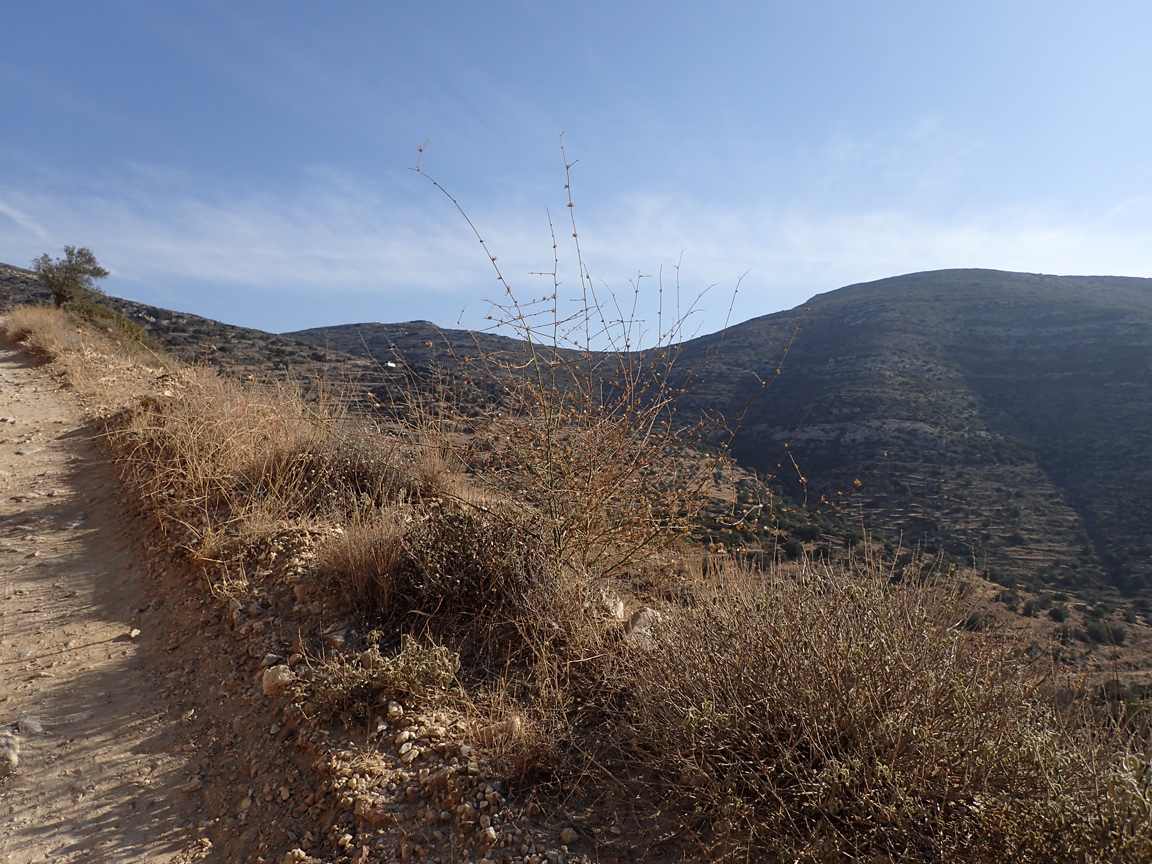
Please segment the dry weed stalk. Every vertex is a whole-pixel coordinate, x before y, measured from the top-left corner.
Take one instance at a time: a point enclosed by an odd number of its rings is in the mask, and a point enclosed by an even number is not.
[[[638,311],[641,277],[636,277],[631,305],[622,307],[619,296],[605,284],[598,288],[584,261],[574,214],[570,163],[560,141],[580,294],[571,313],[562,309],[558,243],[551,215],[553,270],[549,295],[524,302],[514,291],[480,233],[457,200],[418,164],[414,169],[451,200],[481,244],[503,289],[503,298],[489,301],[490,332],[509,332],[520,342],[520,349],[486,350],[475,336],[475,351],[466,355],[446,346],[454,365],[461,369],[468,398],[448,398],[437,427],[444,442],[461,426],[472,433],[449,448],[470,472],[510,501],[540,515],[553,566],[610,575],[627,569],[654,552],[669,546],[691,526],[705,503],[715,471],[728,460],[726,447],[733,433],[720,416],[704,414],[686,422],[676,414],[683,398],[699,385],[716,348],[682,369],[679,349],[702,294],[685,310],[680,307],[679,265],[675,286],[675,313],[665,320],[663,279],[659,280],[660,308],[654,333],[646,332]]]

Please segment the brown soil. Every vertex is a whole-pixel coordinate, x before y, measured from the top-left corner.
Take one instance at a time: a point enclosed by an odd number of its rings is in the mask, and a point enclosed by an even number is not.
[[[260,663],[222,621],[222,604],[162,542],[154,521],[119,490],[115,469],[84,408],[51,366],[39,366],[9,342],[0,342],[0,547],[0,730],[18,734],[21,752],[18,768],[0,781],[0,862],[160,862],[282,860],[287,849],[322,845],[321,832],[340,830],[335,811],[318,805],[320,780],[310,768],[323,733],[311,730],[285,744],[290,729],[275,723],[282,705],[265,701],[258,684]]]
[[[0,784],[0,860],[13,863],[37,861],[188,861],[201,859],[211,846],[199,839],[197,802],[179,788],[189,782],[188,730],[180,724],[180,707],[158,690],[156,653],[165,651],[156,615],[143,615],[141,605],[149,594],[119,516],[113,472],[73,396],[6,343],[0,357],[0,517],[0,722],[19,730],[22,750],[19,769]]]
[[[319,779],[309,770],[313,748],[288,745],[273,712],[282,706],[267,703],[252,679],[260,664],[221,622],[221,604],[160,541],[154,521],[119,491],[114,465],[79,400],[48,366],[39,366],[10,343],[0,342],[0,547],[0,730],[16,732],[21,748],[18,769],[0,780],[0,862],[164,862],[268,860],[262,856],[297,847],[309,828],[335,830],[336,813],[316,805]]]

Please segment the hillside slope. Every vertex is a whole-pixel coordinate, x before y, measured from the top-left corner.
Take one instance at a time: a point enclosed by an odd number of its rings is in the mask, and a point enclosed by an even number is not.
[[[121,477],[117,491],[150,570],[124,578],[160,601],[138,606],[117,602],[108,621],[150,657],[158,697],[178,699],[166,739],[155,734],[124,757],[183,739],[189,770],[159,791],[145,770],[129,787],[90,781],[87,767],[39,771],[62,760],[30,745],[27,765],[12,758],[19,736],[0,729],[0,753],[16,783],[36,779],[101,807],[109,792],[131,796],[104,824],[99,848],[120,853],[139,842],[123,831],[134,814],[156,827],[168,792],[186,807],[168,838],[205,832],[190,854],[230,860],[321,862],[467,859],[514,862],[620,860],[1150,860],[1148,738],[1138,725],[1147,691],[1149,628],[1106,603],[1055,604],[1042,622],[1006,616],[978,575],[960,568],[941,581],[933,558],[806,557],[792,563],[703,554],[667,531],[625,570],[581,555],[580,537],[633,554],[635,533],[618,540],[601,529],[623,497],[644,502],[667,485],[669,460],[661,460],[648,488],[613,483],[610,497],[579,497],[579,535],[552,530],[547,511],[484,482],[492,473],[451,468],[477,451],[454,435],[429,440],[424,422],[388,431],[337,403],[306,400],[295,389],[226,377],[151,354],[66,312],[28,306],[9,313],[4,329],[80,395],[100,424],[72,443],[106,448]],[[42,559],[49,575],[3,594],[21,618],[42,613],[84,573],[44,589],[62,562],[42,554],[80,540],[75,519],[29,554],[27,500],[59,500],[34,450],[67,462],[74,448],[23,446],[54,435],[18,414],[13,456],[25,470],[12,531],[27,559]],[[73,704],[85,666],[50,649],[76,622],[54,636],[30,616],[9,648],[33,675],[14,684],[14,705],[65,705],[23,691],[54,680]],[[88,856],[87,837],[36,836],[41,824],[13,798],[23,853]],[[91,655],[130,656],[107,640],[94,641]],[[588,465],[573,447],[555,447],[553,459]],[[100,575],[100,551],[72,562]],[[498,428],[505,404],[476,415]],[[68,508],[100,504],[77,489]],[[524,496],[556,488],[546,476]],[[714,396],[739,379],[716,377]],[[540,461],[532,461],[522,475],[538,479]],[[560,431],[580,435],[579,415]],[[18,732],[39,734],[26,717]]]
[[[712,353],[707,382],[685,406],[690,411],[716,408],[735,418],[747,407],[733,444],[741,465],[772,476],[790,500],[855,524],[953,555],[1009,585],[1020,581],[1055,590],[1115,589],[1152,600],[1152,361],[1152,280],[1116,277],[1062,277],[983,270],[946,270],[900,276],[817,295],[804,307],[758,318],[683,345],[686,365]],[[339,382],[373,391],[379,403],[412,372],[419,381],[460,358],[515,349],[514,339],[438,328],[429,322],[355,324],[274,335],[109,297],[108,303],[135,320],[178,357],[210,363],[234,374],[286,376],[301,381]],[[39,299],[43,293],[29,272],[0,266],[0,284],[8,303]],[[748,406],[748,401],[772,377],[794,332],[793,347],[768,391]]]
[[[743,464],[772,473],[798,496],[861,509],[866,524],[929,542],[995,570],[1069,587],[1109,583],[1127,592],[1146,592],[1152,585],[1152,306],[1152,280],[1111,277],[1061,277],[978,270],[949,270],[912,274],[848,287],[812,298],[807,307],[760,318],[730,328],[718,349],[714,335],[685,346],[688,357],[716,349],[709,389],[700,399],[735,412],[758,386],[756,377],[770,378],[799,320],[799,331],[781,374],[766,395],[750,406],[734,446]],[[786,442],[808,482],[806,491],[789,459],[779,467]]]
[[[337,381],[370,376],[376,364],[355,360],[339,350],[325,350],[308,341],[215,321],[193,314],[169,310],[111,296],[99,298],[102,302],[142,327],[159,345],[183,362],[211,365],[231,375],[297,380],[306,384],[318,378]],[[30,271],[10,265],[0,264],[0,311],[19,304],[50,302],[50,294]]]

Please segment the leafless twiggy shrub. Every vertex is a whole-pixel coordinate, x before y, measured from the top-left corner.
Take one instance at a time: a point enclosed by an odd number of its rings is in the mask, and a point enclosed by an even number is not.
[[[467,409],[452,409],[463,403],[447,399],[441,429],[469,428],[473,433],[452,449],[470,472],[509,500],[539,515],[544,538],[554,566],[610,574],[624,570],[653,552],[673,544],[692,523],[705,501],[715,468],[727,459],[725,447],[731,433],[718,416],[676,417],[681,398],[699,384],[712,354],[707,354],[688,368],[679,367],[680,347],[696,305],[681,310],[676,280],[676,309],[647,332],[638,314],[639,282],[634,283],[631,305],[622,306],[619,295],[591,278],[581,252],[571,192],[571,167],[561,143],[580,296],[571,312],[562,308],[556,231],[552,219],[553,263],[551,291],[543,298],[521,301],[461,205],[418,165],[416,169],[449,198],[474,231],[497,274],[504,296],[490,303],[491,330],[516,336],[519,349],[485,350],[477,338],[474,352],[449,352],[463,375]]]
[[[1147,742],[1125,737],[1106,723],[1068,716],[1055,699],[1049,670],[1027,662],[1020,647],[1003,632],[970,632],[963,627],[970,609],[963,594],[931,580],[894,583],[878,567],[837,570],[806,563],[794,573],[729,577],[701,597],[690,614],[669,616],[656,627],[646,650],[637,654],[630,717],[632,759],[658,770],[669,803],[715,843],[715,856],[777,853],[784,860],[869,860],[879,854],[903,861],[985,861],[1142,860],[1152,849],[1152,829],[1147,820],[1152,780]]]

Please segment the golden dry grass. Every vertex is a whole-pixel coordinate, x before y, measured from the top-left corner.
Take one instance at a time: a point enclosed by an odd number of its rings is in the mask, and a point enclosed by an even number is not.
[[[631,634],[614,609],[617,599],[636,609],[615,557],[598,555],[660,526],[660,516],[607,536],[617,499],[658,476],[627,466],[628,484],[585,493],[574,480],[613,460],[620,445],[654,450],[625,457],[658,467],[669,439],[635,437],[628,429],[592,434],[613,418],[598,414],[584,439],[569,432],[582,410],[544,411],[560,425],[533,432],[539,411],[516,413],[517,439],[505,423],[492,425],[519,454],[502,481],[485,491],[475,461],[475,445],[424,414],[383,434],[365,419],[348,416],[338,403],[309,402],[291,387],[233,382],[201,369],[157,369],[146,358],[120,355],[61,312],[19,310],[8,317],[8,331],[43,356],[51,356],[102,405],[117,406],[107,430],[126,479],[193,554],[243,572],[246,549],[292,524],[325,529],[318,559],[324,591],[376,628],[378,664],[343,656],[317,685],[317,698],[334,709],[402,688],[416,699],[422,686],[442,689],[449,673],[464,689],[453,698],[480,717],[516,717],[518,735],[494,748],[540,792],[566,784],[565,801],[622,797],[650,816],[651,829],[676,837],[678,855],[709,859],[816,861],[1136,861],[1152,859],[1152,762],[1146,728],[1119,725],[1061,685],[1054,669],[1029,659],[1006,633],[967,630],[969,600],[947,583],[906,574],[903,582],[868,559],[840,571],[809,563],[763,572],[662,562],[681,573],[683,591]],[[532,473],[540,446],[557,465]],[[579,513],[605,505],[605,515],[582,521]],[[675,556],[676,543],[660,543],[663,556]]]

